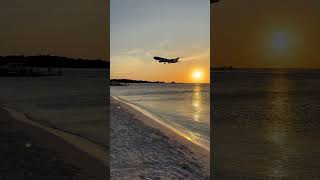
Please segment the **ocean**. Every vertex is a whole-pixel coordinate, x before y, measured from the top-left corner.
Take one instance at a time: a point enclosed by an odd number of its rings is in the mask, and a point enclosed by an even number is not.
[[[108,76],[109,70],[103,69],[69,69],[65,68],[63,71],[63,76],[35,77],[0,77],[1,88],[0,89],[0,102],[2,106],[5,106],[26,114],[32,119],[42,123],[86,138],[102,146],[109,147],[109,142],[107,122],[109,105],[109,99]]]
[[[211,85],[211,115],[213,126],[212,130],[214,147],[214,155],[211,167],[213,167],[213,177],[220,178],[238,178],[259,179],[264,177],[271,178],[312,179],[316,177],[320,177],[319,168],[320,170],[320,147],[319,143],[320,135],[320,123],[319,119],[320,115],[320,70],[277,69],[279,70],[266,69],[244,70],[224,71],[215,71],[211,72],[211,78],[213,81]]]
[[[154,83],[152,84],[129,84],[129,86],[110,86],[110,92],[111,96],[115,96],[122,100],[135,105],[141,108],[155,116],[167,125],[184,134],[190,141],[196,142],[209,149],[210,145],[210,84],[160,84]]]

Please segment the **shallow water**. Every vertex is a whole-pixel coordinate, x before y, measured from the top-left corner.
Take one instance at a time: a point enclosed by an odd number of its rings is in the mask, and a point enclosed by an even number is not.
[[[219,72],[212,72],[211,77],[213,81],[211,88],[212,121],[213,125],[212,131],[214,138],[212,141],[215,149],[212,164],[214,171],[213,177],[219,178],[237,178],[260,179],[264,177],[269,178],[295,178],[312,179],[320,177],[320,145],[319,141],[320,135],[320,123],[319,119],[320,115],[320,71],[302,70],[243,70],[241,71]]]
[[[109,146],[107,134],[109,130],[107,126],[107,117],[109,97],[108,92],[109,91],[107,77],[108,71],[103,69],[63,69],[63,76],[41,77],[0,77],[1,88],[0,89],[0,102],[6,106],[28,114],[31,118],[67,131],[87,138],[95,142],[104,146]]]
[[[112,96],[116,96],[140,107],[155,115],[172,127],[185,134],[192,140],[200,143],[207,147],[210,147],[210,118],[209,85],[207,84],[131,84],[128,86],[111,86],[110,92]]]

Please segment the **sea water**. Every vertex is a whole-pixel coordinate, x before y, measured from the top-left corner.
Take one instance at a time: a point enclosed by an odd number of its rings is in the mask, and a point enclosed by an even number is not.
[[[156,116],[167,125],[184,134],[189,139],[194,142],[198,142],[199,143],[208,149],[210,145],[210,84],[171,84],[157,83],[135,84],[133,83],[128,86],[112,86],[110,90],[111,96],[115,96],[125,101],[133,104]]]
[[[320,70],[280,69],[242,69],[230,71],[215,71],[210,74],[213,81],[211,87],[211,103],[212,113],[211,115],[213,126],[212,130],[214,139],[214,160],[212,164],[217,179],[222,178],[228,178],[228,175],[240,179],[280,178],[291,179],[313,179],[319,177],[320,159],[319,151],[320,125]]]
[[[5,106],[26,114],[31,119],[42,123],[88,139],[103,146],[109,146],[107,133],[109,129],[107,125],[109,103],[108,70],[104,69],[71,69],[63,68],[63,76],[33,77],[0,77],[1,88],[0,89],[0,102],[2,106]]]

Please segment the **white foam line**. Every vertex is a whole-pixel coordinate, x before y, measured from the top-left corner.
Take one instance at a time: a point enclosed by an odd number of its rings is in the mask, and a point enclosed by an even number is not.
[[[88,154],[92,157],[100,161],[107,166],[108,162],[108,155],[107,150],[100,146],[84,138],[71,134],[65,132],[61,130],[45,126],[29,119],[24,114],[13,109],[7,107],[2,108],[9,112],[12,117],[17,120],[24,123],[27,123],[35,127],[40,128],[48,132],[49,133],[61,138],[78,149]]]
[[[157,123],[167,128],[176,134],[193,143],[207,151],[210,151],[210,148],[200,143],[195,141],[188,137],[188,135],[178,130],[170,125],[169,125],[162,120],[158,117],[154,115],[146,110],[136,105],[123,100],[115,96],[112,96],[112,98],[123,103],[124,103],[134,109],[140,112],[144,115],[155,121]]]

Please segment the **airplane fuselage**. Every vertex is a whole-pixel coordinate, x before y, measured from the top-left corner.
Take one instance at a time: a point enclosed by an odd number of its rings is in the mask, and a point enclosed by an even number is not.
[[[158,61],[160,63],[165,63],[163,64],[167,63],[170,64],[171,63],[175,63],[179,62],[178,59],[179,61],[179,57],[177,58],[172,59],[168,59],[160,57],[154,57],[154,59]]]

